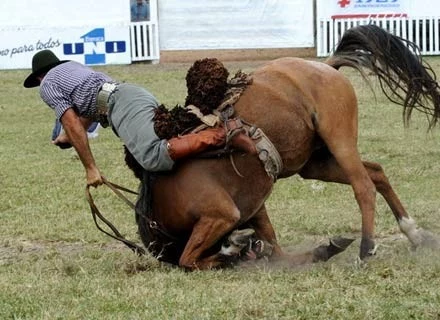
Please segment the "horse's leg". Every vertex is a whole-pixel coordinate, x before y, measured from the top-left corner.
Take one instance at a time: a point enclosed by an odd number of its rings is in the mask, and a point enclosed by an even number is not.
[[[263,240],[269,242],[273,246],[272,253],[272,257],[276,257],[284,255],[281,248],[277,242],[276,235],[266,209],[265,205],[263,204],[259,211],[250,219],[246,225],[248,225],[255,230],[255,235],[257,239]]]
[[[331,239],[329,245],[322,245],[309,251],[302,253],[295,253],[297,254],[283,252],[277,242],[275,233],[269,217],[267,213],[265,205],[263,205],[261,209],[248,221],[248,225],[253,228],[257,239],[267,241],[273,246],[271,258],[272,261],[287,261],[289,265],[301,265],[308,264],[320,261],[326,261],[335,255],[342,252],[350,245],[353,240],[339,237],[340,238]]]
[[[351,185],[362,215],[362,235],[360,251],[360,258],[363,259],[373,254],[375,249],[374,239],[374,224],[376,193],[376,188],[361,160],[360,156],[357,149],[357,132],[355,108],[353,109],[348,108],[349,102],[346,106],[345,114],[324,114],[318,117],[317,129],[319,134],[336,160],[343,173],[345,174],[346,180]],[[334,165],[325,169],[318,167],[317,171],[322,171],[322,174],[333,175]],[[305,176],[306,168],[301,172]],[[336,122],[335,117],[340,120]]]
[[[406,235],[413,245],[420,245],[423,238],[416,224],[412,218],[410,218],[392,187],[380,164],[372,162],[363,161],[363,165],[367,171],[370,178],[374,184],[378,192],[383,196],[393,213],[397,221],[402,232]],[[333,182],[345,184],[351,184],[347,176],[334,158],[329,154],[328,157],[324,162],[322,158],[312,158],[301,171],[300,174],[304,179],[315,179],[328,182]]]
[[[192,270],[199,269],[208,269],[218,267],[223,263],[218,254],[213,255],[205,258],[200,258],[205,251],[209,249],[221,239],[226,234],[232,230],[237,225],[240,216],[237,208],[235,208],[236,213],[226,218],[224,213],[219,212],[217,218],[215,215],[205,216],[201,216],[199,220],[194,226],[190,237],[179,260],[179,266]]]

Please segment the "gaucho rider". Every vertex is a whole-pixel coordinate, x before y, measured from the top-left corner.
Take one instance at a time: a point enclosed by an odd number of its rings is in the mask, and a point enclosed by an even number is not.
[[[40,95],[43,101],[55,111],[56,118],[60,120],[64,128],[64,133],[60,135],[52,142],[57,145],[69,144],[74,147],[86,171],[87,185],[97,186],[103,183],[100,171],[96,165],[89,146],[86,130],[93,121],[99,121],[103,127],[110,125],[140,165],[147,171],[162,171],[171,170],[176,160],[201,152],[210,147],[221,147],[225,145],[227,132],[223,125],[201,131],[195,134],[188,134],[167,140],[160,140],[155,132],[153,119],[158,103],[154,96],[145,89],[135,85],[126,83],[119,83],[104,73],[98,72],[82,64],[72,61],[60,61],[51,50],[43,50],[34,55],[32,61],[32,73],[24,80],[24,87],[28,88],[40,86]],[[255,148],[250,138],[239,128],[229,141],[232,147],[251,153],[255,152]]]

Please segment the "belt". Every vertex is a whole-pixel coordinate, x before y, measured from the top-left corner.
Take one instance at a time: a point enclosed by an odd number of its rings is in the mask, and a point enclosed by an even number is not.
[[[109,126],[107,115],[108,117],[108,103],[111,96],[117,89],[119,84],[117,83],[109,83],[107,82],[103,84],[98,92],[96,102],[97,100],[97,109],[96,107],[97,112],[98,120],[103,127],[108,127],[108,124]]]

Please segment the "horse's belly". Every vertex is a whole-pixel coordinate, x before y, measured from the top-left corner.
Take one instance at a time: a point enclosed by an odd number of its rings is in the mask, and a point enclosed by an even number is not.
[[[254,156],[236,154],[233,163],[228,159],[192,160],[180,167],[176,174],[159,179],[154,189],[154,215],[169,232],[183,234],[191,232],[199,219],[210,217],[216,220],[220,218],[230,219],[238,213],[240,222],[247,221],[259,210],[270,193],[273,184],[272,180],[265,171],[261,162]]]

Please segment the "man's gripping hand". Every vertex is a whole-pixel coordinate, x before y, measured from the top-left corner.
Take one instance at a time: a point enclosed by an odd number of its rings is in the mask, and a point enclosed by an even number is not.
[[[62,149],[67,149],[72,147],[72,146],[66,134],[64,132],[59,135],[53,140],[52,141],[53,144],[61,148]]]
[[[87,186],[91,186],[96,187],[103,184],[103,180],[101,175],[98,169],[97,168],[93,168],[86,171],[87,185]]]

